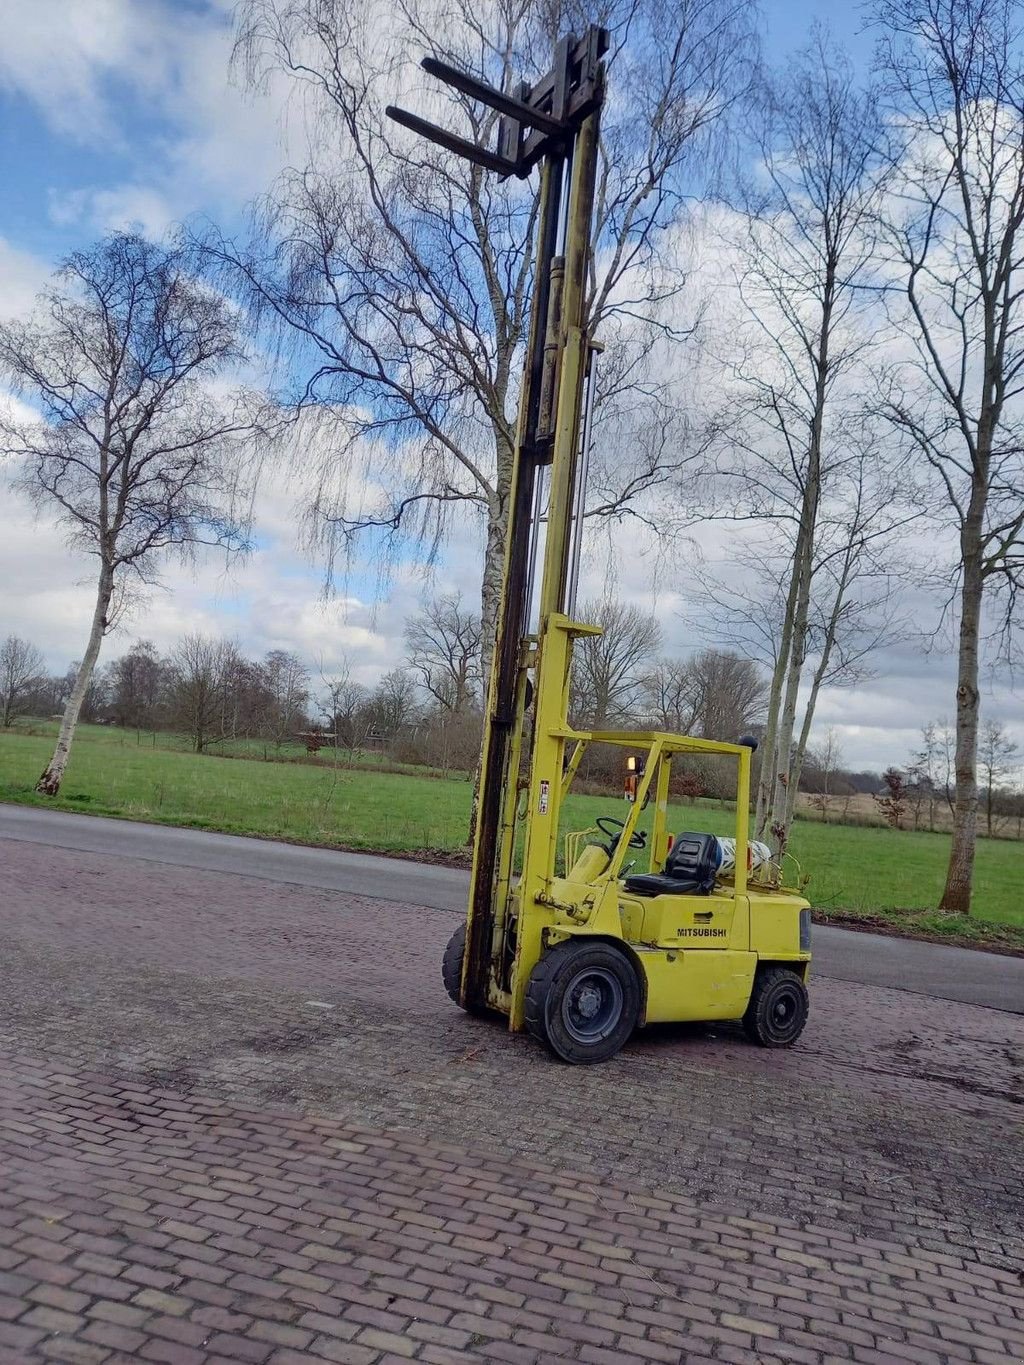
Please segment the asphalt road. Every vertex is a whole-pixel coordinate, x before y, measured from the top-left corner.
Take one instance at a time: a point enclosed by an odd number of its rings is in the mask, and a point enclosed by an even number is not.
[[[468,873],[460,870],[362,854],[345,853],[227,835],[0,804],[0,839],[131,858],[349,894],[382,898],[444,911],[462,911],[467,897]],[[891,988],[1024,1014],[1024,959],[820,926],[814,928],[814,969],[816,976]]]

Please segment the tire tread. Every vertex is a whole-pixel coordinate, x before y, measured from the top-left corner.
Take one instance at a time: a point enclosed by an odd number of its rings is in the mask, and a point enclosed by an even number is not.
[[[634,966],[626,954],[609,941],[602,939],[571,939],[545,951],[535,966],[528,981],[524,1001],[524,1020],[528,1032],[560,1060],[572,1064],[590,1064],[609,1059],[623,1046],[635,1027],[640,1008],[641,985]],[[546,1007],[549,993],[559,972],[566,963],[589,948],[598,946],[617,955],[633,978],[634,992],[631,1004],[632,1018],[628,1032],[611,1051],[595,1051],[594,1055],[588,1055],[571,1045],[566,1052],[559,1049],[549,1035],[546,1019]]]
[[[750,999],[742,1020],[742,1025],[747,1038],[756,1045],[767,1048],[792,1046],[799,1038],[806,1022],[808,1007],[806,985],[797,973],[790,968],[778,965],[758,966]],[[797,1034],[787,1042],[772,1042],[765,1038],[760,1015],[761,1004],[775,983],[786,978],[797,982],[803,994],[805,1004],[803,1020]]]
[[[461,1007],[460,995],[462,970],[466,938],[466,927],[463,923],[451,936],[445,949],[442,964],[442,978],[447,994],[453,1002]]]

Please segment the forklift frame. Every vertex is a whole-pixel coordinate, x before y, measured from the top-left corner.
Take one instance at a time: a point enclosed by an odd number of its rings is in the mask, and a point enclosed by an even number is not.
[[[540,165],[533,298],[518,418],[495,645],[488,687],[476,810],[471,888],[465,930],[454,935],[445,959],[446,986],[464,1009],[501,1011],[514,1031],[530,1026],[566,1061],[600,1060],[610,1052],[555,1044],[545,1003],[565,985],[553,975],[569,964],[570,1009],[592,1012],[603,982],[623,972],[637,1020],[750,1017],[753,1035],[766,1046],[789,1045],[806,1018],[805,902],[787,892],[747,893],[750,747],[657,732],[580,731],[568,723],[573,643],[602,629],[572,619],[597,345],[589,334],[588,297],[607,31],[593,25],[580,40],[567,36],[556,46],[552,68],[538,83],[505,93],[433,58],[422,63],[431,74],[501,113],[496,153],[398,109],[387,111],[396,122],[499,174],[524,177]],[[653,786],[655,811],[650,853],[652,870],[667,858],[667,804],[672,756],[682,752],[729,755],[738,759],[735,874],[706,898],[660,893],[644,906],[619,880],[631,836]],[[561,810],[585,749],[592,741],[647,750],[648,762],[614,847],[599,851],[588,876],[556,875]],[[535,634],[527,633],[536,556],[540,547],[540,476],[546,468],[548,500]],[[606,954],[606,966],[575,970],[565,954]],[[515,875],[519,825],[525,827],[521,870]],[[759,902],[757,944],[752,929],[751,900]],[[712,954],[702,934],[729,942]],[[730,929],[701,927],[717,915]],[[609,1046],[621,1046],[620,1029]]]

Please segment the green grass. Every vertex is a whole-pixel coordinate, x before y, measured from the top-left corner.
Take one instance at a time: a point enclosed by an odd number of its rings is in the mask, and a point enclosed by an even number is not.
[[[471,785],[463,779],[332,766],[330,759],[320,763],[268,763],[241,758],[233,761],[135,742],[135,733],[87,725],[78,736],[60,797],[52,802],[34,795],[32,788],[51,752],[51,734],[0,733],[0,799],[185,826],[399,854],[431,849],[455,856],[464,851]],[[810,879],[806,894],[826,916],[877,917],[937,937],[1000,940],[997,925],[1006,926],[1010,939],[1024,947],[1024,843],[998,840],[979,840],[974,911],[970,920],[936,914],[950,841],[947,835],[797,821],[790,850]],[[669,823],[673,831],[689,827],[720,833],[732,833],[733,813],[711,802],[674,807]],[[566,802],[565,828],[589,827],[598,814],[623,815],[624,807],[620,798],[580,795]]]
[[[468,806],[468,789],[465,781],[360,770],[330,763],[269,763],[244,759],[235,760],[113,742],[111,728],[86,726],[77,738],[60,795],[52,804],[59,808],[238,833],[391,851],[455,847],[464,837]],[[31,789],[53,750],[50,737],[0,734],[0,799],[50,805],[49,799],[36,797]]]
[[[81,723],[76,730],[76,743],[87,742],[124,750],[168,751],[194,754],[194,747],[190,736],[167,731],[155,731],[106,725]],[[334,767],[334,751],[328,747],[321,748],[317,757],[309,755],[303,743],[287,739],[280,744],[259,739],[239,738],[211,744],[208,749],[208,757],[248,758],[281,763],[318,763]],[[416,765],[393,763],[378,749],[359,750],[354,755],[340,748],[338,758],[339,766],[397,769],[415,775],[445,775],[439,770]],[[0,731],[0,737],[45,738],[52,744],[56,737],[58,725],[55,721],[19,720],[9,732]]]

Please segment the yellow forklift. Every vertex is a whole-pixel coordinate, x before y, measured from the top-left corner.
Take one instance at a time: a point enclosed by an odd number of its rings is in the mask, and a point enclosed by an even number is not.
[[[565,1063],[594,1063],[613,1057],[639,1026],[663,1022],[737,1020],[761,1047],[788,1047],[800,1036],[808,1014],[810,911],[806,899],[779,886],[779,871],[748,838],[752,740],[727,743],[657,732],[583,731],[569,724],[573,642],[601,628],[574,620],[597,353],[585,326],[607,31],[593,25],[581,39],[563,38],[547,76],[510,94],[430,57],[421,63],[430,74],[501,113],[496,152],[476,145],[397,108],[387,111],[397,122],[501,176],[540,176],[532,319],[521,395],[498,631],[487,700],[469,908],[445,953],[442,978],[451,997],[468,1012],[499,1011],[514,1031],[528,1030]],[[689,754],[725,756],[736,763],[736,840],[696,832],[669,833],[667,815],[673,758]],[[587,747],[594,743],[619,746],[632,763],[626,819],[602,818],[595,829],[559,837],[562,808]],[[647,871],[638,872],[631,854],[647,853]],[[651,829],[639,829],[641,812],[652,807]]]

